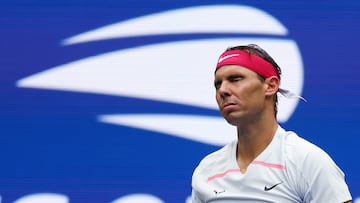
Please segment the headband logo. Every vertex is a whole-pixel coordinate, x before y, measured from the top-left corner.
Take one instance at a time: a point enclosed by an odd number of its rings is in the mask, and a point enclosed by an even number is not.
[[[220,63],[226,59],[236,56],[239,56],[241,54],[229,54],[231,55],[227,55],[219,58],[218,63]]]

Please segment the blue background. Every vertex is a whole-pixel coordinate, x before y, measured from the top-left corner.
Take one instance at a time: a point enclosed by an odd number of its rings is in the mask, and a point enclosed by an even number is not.
[[[127,19],[162,11],[199,5],[209,5],[229,3],[253,6],[267,12],[278,19],[290,32],[288,37],[296,41],[302,54],[304,66],[304,82],[303,95],[309,102],[300,102],[294,114],[283,126],[294,131],[327,151],[346,174],[346,179],[354,198],[360,197],[359,131],[360,93],[359,67],[360,1],[355,0],[341,1],[231,1],[227,0],[215,1],[176,0],[172,1],[117,0],[79,0],[67,1],[13,0],[0,2],[0,193],[3,202],[11,202],[27,194],[46,192],[58,193],[67,195],[71,202],[110,202],[119,197],[135,193],[143,193],[155,195],[165,202],[185,202],[191,191],[191,177],[193,169],[202,157],[219,148],[213,146],[142,130],[96,122],[96,116],[102,114],[124,113],[135,108],[137,112],[157,112],[218,114],[211,110],[176,104],[148,100],[92,94],[21,88],[16,87],[17,80],[58,65],[89,56],[114,50],[146,44],[202,37],[198,35],[136,37],[87,43],[70,46],[60,46],[60,41],[73,35]]]

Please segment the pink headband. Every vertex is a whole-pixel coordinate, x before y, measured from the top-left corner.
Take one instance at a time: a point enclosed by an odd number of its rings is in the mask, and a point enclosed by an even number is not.
[[[217,64],[215,72],[223,66],[228,65],[238,65],[246,68],[253,71],[266,78],[273,76],[278,76],[276,77],[280,78],[278,73],[276,69],[271,63],[260,57],[254,54],[241,50],[228,50],[230,51],[225,51],[219,58]],[[287,98],[297,98],[302,100],[306,102],[306,101],[307,100],[300,96],[295,94],[290,91],[285,89],[279,88],[279,93],[280,93]]]
[[[277,72],[275,67],[270,63],[262,58],[254,54],[241,50],[228,50],[230,51],[226,51],[219,57],[215,71],[216,71],[220,68],[225,65],[238,65],[244,67],[253,71],[266,78],[273,76],[276,76],[280,78],[278,72]]]

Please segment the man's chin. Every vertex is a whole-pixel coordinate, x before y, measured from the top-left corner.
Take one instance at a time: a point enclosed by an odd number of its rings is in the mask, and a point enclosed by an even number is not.
[[[236,126],[238,126],[240,122],[238,121],[241,120],[232,116],[227,115],[229,116],[224,117],[227,122],[231,125]]]

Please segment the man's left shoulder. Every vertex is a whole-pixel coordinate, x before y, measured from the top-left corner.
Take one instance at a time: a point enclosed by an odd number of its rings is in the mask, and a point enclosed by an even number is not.
[[[320,164],[324,161],[328,162],[328,161],[332,162],[332,160],[330,156],[322,149],[320,147],[301,137],[294,132],[292,131],[285,131],[282,136],[283,136],[285,148],[285,152],[289,159],[297,164],[301,164],[307,162],[307,163],[312,162],[312,164]]]

